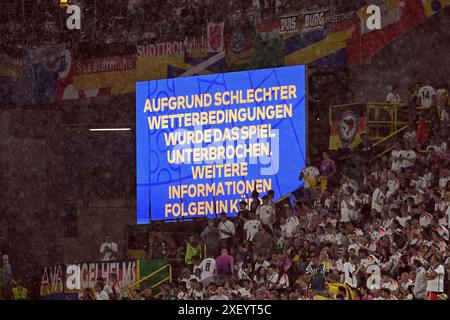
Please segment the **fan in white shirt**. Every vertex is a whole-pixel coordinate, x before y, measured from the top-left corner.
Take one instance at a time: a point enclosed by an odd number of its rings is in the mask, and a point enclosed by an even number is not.
[[[404,227],[406,222],[410,220],[411,220],[411,216],[408,213],[408,212],[405,207],[402,207],[400,210],[400,215],[396,218],[398,222],[399,222],[402,227]]]
[[[380,187],[374,190],[372,197],[371,209],[376,211],[379,213],[381,213],[385,199],[386,199],[387,186],[383,183]]]
[[[104,287],[102,283],[101,282],[97,282],[95,285],[95,292],[96,300],[109,300],[109,296],[107,292],[104,289]]]
[[[425,189],[426,187],[426,180],[419,176],[417,172],[415,172],[414,171],[413,176],[410,182],[410,186],[414,187],[416,189]]]
[[[261,222],[255,218],[253,213],[250,214],[250,219],[245,222],[243,227],[246,233],[246,240],[249,241],[253,241],[253,239],[255,235],[259,230],[261,225]]]
[[[436,93],[434,88],[433,87],[429,85],[424,85],[426,86],[421,87],[418,92],[418,98],[420,99],[422,107],[427,108],[431,107],[432,103],[433,103],[432,98]]]
[[[320,175],[320,173],[317,167],[312,166],[308,166],[302,170],[302,172],[304,175],[305,176],[310,176],[316,178],[318,178]]]
[[[353,288],[356,288],[357,286],[357,280],[356,276],[357,270],[355,266],[352,262],[351,260],[344,263],[342,269],[343,269],[344,277],[344,283],[348,285]]]
[[[294,238],[297,233],[299,226],[299,220],[297,216],[293,215],[291,215],[286,219],[285,226],[286,237],[289,238]]]
[[[342,223],[356,220],[356,200],[355,196],[351,187],[348,187],[346,191],[347,191],[342,201],[341,202],[341,218],[340,220]]]
[[[116,242],[111,241],[111,238],[108,234],[105,238],[105,242],[101,245],[100,252],[103,255],[102,260],[105,261],[111,261],[116,259],[117,258],[118,246]]]
[[[268,270],[268,272],[267,281],[269,286],[269,290],[277,288],[278,283],[279,279],[279,276],[277,268],[274,266],[270,266]]]
[[[444,292],[444,280],[445,270],[442,264],[441,265],[438,257],[434,255],[431,259],[431,265],[427,273],[426,272],[427,286],[427,291],[433,293],[440,293]]]
[[[257,259],[256,263],[255,261],[254,271],[257,272],[259,268],[263,267],[263,268],[267,269],[270,265],[270,264],[266,259],[265,261],[263,256],[258,256]]]
[[[413,150],[404,150],[403,153],[403,158],[402,167],[405,168],[409,168],[414,166],[417,156],[415,151]]]
[[[450,176],[448,170],[445,169],[441,171],[439,179],[439,188],[444,189],[446,188],[448,183],[450,180]]]
[[[343,180],[344,180],[341,186],[341,190],[345,192],[346,190],[347,192],[347,188],[350,187],[351,187],[354,193],[358,192],[358,185],[356,181],[348,177],[344,176],[343,175]]]
[[[395,172],[400,172],[403,167],[403,158],[406,154],[404,150],[401,150],[399,144],[396,144],[391,152],[391,170]]]
[[[261,199],[263,200],[263,204],[257,208],[256,213],[256,217],[260,220],[262,224],[269,226],[269,228],[273,229],[273,224],[275,220],[275,210],[274,206],[269,203],[269,199],[268,196],[265,196]]]
[[[219,239],[222,239],[220,240],[231,238],[235,233],[235,226],[233,222],[225,218],[220,217],[226,220],[219,222],[218,228],[219,232]],[[231,232],[231,236],[230,234],[226,234]],[[225,232],[222,231],[225,231],[228,233],[225,233]]]
[[[390,174],[390,178],[387,183],[388,189],[386,196],[389,197],[394,194],[396,193],[400,186],[400,184],[396,174],[393,170]]]
[[[414,125],[410,125],[407,132],[403,135],[403,140],[407,146],[411,147],[415,146],[417,142],[416,139],[416,131]]]
[[[397,104],[402,102],[402,100],[400,96],[396,91],[396,87],[394,86],[390,86],[392,87],[388,87],[389,92],[386,97],[386,102],[389,103],[395,103]]]
[[[199,268],[201,271],[201,279],[202,281],[206,279],[213,278],[215,275],[217,268],[215,259],[211,257],[210,257],[203,259],[202,262],[201,261]]]

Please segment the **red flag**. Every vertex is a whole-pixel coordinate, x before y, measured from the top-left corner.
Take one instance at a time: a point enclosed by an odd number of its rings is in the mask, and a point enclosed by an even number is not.
[[[382,49],[397,38],[413,28],[421,22],[426,19],[421,0],[411,0],[407,1],[403,1],[404,5],[401,9],[401,16],[399,21],[388,25],[381,29],[362,34],[362,24],[366,22],[361,20],[359,16],[355,14],[354,21],[355,27],[352,38],[347,42],[348,58],[349,64],[360,64],[364,63]]]

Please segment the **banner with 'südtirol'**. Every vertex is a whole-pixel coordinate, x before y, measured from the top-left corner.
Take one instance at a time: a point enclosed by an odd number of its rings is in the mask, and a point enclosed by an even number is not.
[[[287,194],[299,187],[298,174],[305,165],[306,139],[305,78],[305,66],[288,67],[140,82],[136,86],[137,223],[142,224],[154,220],[164,220],[200,217],[214,217],[222,212],[232,215],[237,214],[240,200],[248,200],[254,187],[262,195],[273,189],[277,197]]]

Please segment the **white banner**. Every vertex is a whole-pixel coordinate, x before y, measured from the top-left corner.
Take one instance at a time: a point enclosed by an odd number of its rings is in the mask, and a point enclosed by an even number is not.
[[[207,29],[208,47],[208,52],[222,52],[224,49],[224,22],[220,22],[222,23],[208,23]]]

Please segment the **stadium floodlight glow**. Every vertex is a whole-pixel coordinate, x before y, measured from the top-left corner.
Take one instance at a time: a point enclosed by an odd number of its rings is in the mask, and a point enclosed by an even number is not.
[[[60,7],[68,7],[70,4],[70,0],[60,0],[59,3]]]
[[[89,129],[89,131],[97,132],[101,132],[116,131],[131,131],[131,128],[96,128],[92,129]]]

